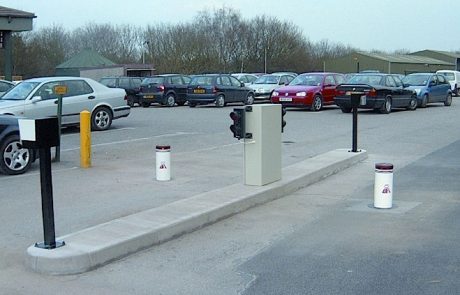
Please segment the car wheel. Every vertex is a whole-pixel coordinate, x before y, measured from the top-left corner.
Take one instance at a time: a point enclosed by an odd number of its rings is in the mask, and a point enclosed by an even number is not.
[[[412,111],[416,110],[417,106],[417,98],[415,97],[411,97],[411,99],[407,108],[407,109]]]
[[[252,93],[248,93],[247,97],[244,103],[247,105],[252,105],[254,102],[254,95]]]
[[[427,107],[428,100],[428,96],[426,93],[422,98],[422,100],[420,104],[420,107],[425,108]]]
[[[141,103],[142,107],[147,108],[151,105],[150,104],[149,102],[143,102]]]
[[[192,108],[196,107],[196,103],[193,103],[189,102],[189,104],[188,104],[190,108]]]
[[[169,107],[171,107],[175,106],[176,101],[175,100],[175,96],[172,94],[168,94],[167,98],[166,99],[166,103],[165,105]]]
[[[0,153],[1,157],[0,166],[0,171],[6,174],[10,175],[14,175],[21,174],[27,171],[31,164],[32,160],[31,152],[28,148],[23,148],[21,144],[19,135],[12,135],[7,137],[0,145]]]
[[[388,98],[385,98],[384,104],[382,106],[380,110],[380,113],[385,114],[389,114],[391,111],[392,106],[392,102],[390,97],[386,97]]]
[[[317,112],[315,111],[320,111],[322,108],[322,100],[321,96],[317,95],[316,94],[313,98],[311,109],[311,110]]]
[[[91,124],[92,130],[99,131],[106,130],[111,126],[112,122],[112,112],[106,107],[98,107],[93,113],[91,117]]]
[[[452,95],[449,93],[447,96],[445,102],[444,100],[444,105],[447,106],[451,106],[452,102]]]
[[[352,109],[347,107],[341,107],[341,111],[344,113],[350,113]]]
[[[131,107],[134,107],[134,100],[133,95],[132,97],[131,95],[127,97],[127,105]]]
[[[216,99],[215,103],[216,107],[219,107],[220,108],[225,106],[225,99],[223,95],[219,95]]]

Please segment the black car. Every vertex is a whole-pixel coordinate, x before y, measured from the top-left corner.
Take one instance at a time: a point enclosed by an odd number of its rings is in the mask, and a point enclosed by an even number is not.
[[[405,89],[402,82],[399,77],[391,74],[369,73],[360,73],[354,75],[347,81],[346,85],[353,85],[363,87],[361,88],[371,89],[364,94],[360,100],[359,108],[368,109],[373,109],[382,113],[389,114],[393,108],[405,108],[409,110],[415,110],[417,107],[417,97],[415,92],[409,89]],[[347,113],[351,112],[351,95],[350,91],[340,90],[341,86],[346,84],[342,84],[337,87],[337,93],[335,99],[335,103],[341,108],[342,112]]]
[[[99,82],[110,88],[120,88],[125,89],[127,96],[127,104],[132,107],[137,103],[139,104],[138,96],[137,96],[140,91],[141,81],[142,83],[142,77],[103,77]]]
[[[17,117],[6,115],[0,115],[0,172],[5,174],[12,175],[21,174],[27,171],[32,163],[35,159],[35,151],[22,147],[20,140],[18,121]]]
[[[186,101],[186,94],[187,86],[190,81],[190,77],[179,74],[165,74],[163,75],[158,75],[146,78],[142,81],[140,93],[138,95],[140,104],[144,107],[149,107],[153,103],[158,103],[172,108],[177,102],[177,105],[184,105]]]
[[[187,99],[190,107],[194,107],[199,104],[205,104],[214,103],[218,107],[222,107],[231,102],[239,102],[250,105],[254,103],[254,93],[252,89],[244,86],[244,84],[234,77],[227,74],[209,74],[205,75],[197,75],[193,77],[187,89]]]

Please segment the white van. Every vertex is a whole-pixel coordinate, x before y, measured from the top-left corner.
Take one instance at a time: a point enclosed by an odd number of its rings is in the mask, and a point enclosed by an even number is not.
[[[453,93],[457,96],[459,96],[460,94],[460,73],[459,71],[449,70],[440,70],[436,72],[445,76],[451,85],[451,87],[452,93]]]

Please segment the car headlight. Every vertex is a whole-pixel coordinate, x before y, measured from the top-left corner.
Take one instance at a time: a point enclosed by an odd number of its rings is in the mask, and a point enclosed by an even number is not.
[[[273,91],[272,96],[279,96],[279,93],[277,91]]]
[[[414,90],[418,96],[419,94],[420,96],[421,89],[414,89]]]
[[[298,92],[297,91],[296,96],[301,96],[302,97],[306,96],[306,92],[304,91],[302,92]]]

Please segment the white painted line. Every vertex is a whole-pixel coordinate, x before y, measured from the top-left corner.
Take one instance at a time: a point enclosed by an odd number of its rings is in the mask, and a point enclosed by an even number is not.
[[[117,131],[132,130],[137,129],[133,127],[124,127],[126,128],[115,129],[111,129],[104,131],[103,130],[103,134],[112,133]],[[78,132],[75,133],[61,134],[62,137],[73,136],[77,135],[78,137],[80,133]]]
[[[202,149],[195,150],[191,151],[183,152],[174,153],[177,154],[189,154],[199,152],[208,151],[217,149],[222,148],[233,146],[243,144],[243,142],[237,142],[237,143],[222,145],[214,146]]]
[[[126,140],[110,142],[97,144],[92,144],[91,147],[107,146],[111,145],[124,144],[134,142],[149,140],[157,138],[167,137],[171,137],[183,135],[192,135],[197,134],[199,133],[189,132],[175,132],[177,133],[164,134],[151,137],[139,138]],[[80,147],[76,147],[74,148],[64,149],[60,151],[63,152],[78,150],[80,149]]]

